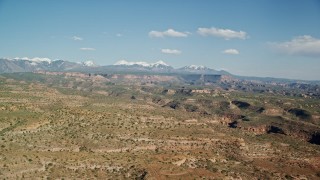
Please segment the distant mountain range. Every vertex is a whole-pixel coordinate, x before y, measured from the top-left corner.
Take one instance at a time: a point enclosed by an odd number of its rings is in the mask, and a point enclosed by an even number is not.
[[[181,68],[178,69],[178,71],[182,72],[186,72],[196,74],[210,74],[227,75],[232,75],[228,72],[223,70],[218,71],[220,70],[216,70],[200,65],[201,66],[195,65],[188,65],[190,66],[185,66]]]
[[[96,73],[101,74],[124,73],[132,73],[165,74],[195,74],[218,75],[225,75],[233,77],[238,79],[245,80],[253,81],[272,82],[289,82],[293,83],[297,82],[301,83],[302,82],[320,83],[320,81],[315,81],[293,80],[280,78],[260,77],[252,77],[240,76],[234,75],[226,71],[222,70],[217,70],[206,67],[205,66],[191,65],[176,69],[162,61],[159,61],[155,63],[139,62],[130,62],[123,60],[119,61],[112,65],[99,66],[92,61],[78,62],[72,62],[64,60],[51,60],[47,58],[28,58],[15,58],[11,59],[7,58],[0,58],[0,73],[26,72],[45,71],[73,72]]]
[[[92,61],[88,61],[81,63],[76,63],[63,60],[55,60],[53,61],[47,58],[32,58],[34,59],[26,58],[22,58],[6,59],[2,58],[1,60],[0,58],[0,73],[24,72],[43,71],[66,71],[88,67],[96,67],[96,66]]]
[[[18,58],[10,59],[2,58],[0,61],[0,73],[22,72],[45,71],[72,71],[109,73],[110,72],[140,72],[159,73],[198,74],[209,74],[228,75],[232,75],[225,71],[219,71],[203,66],[191,65],[176,69],[162,61],[159,61],[155,63],[139,62],[130,62],[123,60],[117,62],[113,65],[100,66],[91,61],[89,61],[78,63],[62,60],[51,60],[47,58]]]
[[[104,66],[106,68],[110,68],[116,71],[118,70],[125,71],[132,71],[137,72],[135,71],[144,72],[142,71],[149,72],[166,73],[170,73],[175,71],[175,69],[171,66],[162,61],[159,61],[155,63],[139,62],[130,62],[123,60],[116,62],[114,65]]]

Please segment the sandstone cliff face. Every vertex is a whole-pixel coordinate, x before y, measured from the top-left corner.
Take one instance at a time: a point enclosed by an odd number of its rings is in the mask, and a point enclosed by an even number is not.
[[[251,132],[256,135],[267,134],[273,133],[274,134],[280,134],[296,138],[301,140],[320,145],[320,130],[318,127],[311,124],[308,124],[297,122],[292,121],[284,123],[285,122],[272,122],[260,125],[248,125],[243,121],[239,120],[231,121],[230,120],[232,119],[228,118],[227,119],[225,119],[230,121],[228,124],[227,121],[225,121],[221,124],[226,124],[231,128],[236,128],[247,131]],[[287,120],[282,120],[285,121]]]

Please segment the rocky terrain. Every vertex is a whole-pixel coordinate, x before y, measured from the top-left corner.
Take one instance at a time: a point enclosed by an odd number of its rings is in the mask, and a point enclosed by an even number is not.
[[[225,75],[214,76],[194,75],[189,76],[136,74],[57,72],[40,71],[36,73],[22,73],[0,74],[0,177],[4,179],[98,179],[268,179],[320,179],[320,107],[319,88],[318,84],[292,83],[265,83],[232,78]]]

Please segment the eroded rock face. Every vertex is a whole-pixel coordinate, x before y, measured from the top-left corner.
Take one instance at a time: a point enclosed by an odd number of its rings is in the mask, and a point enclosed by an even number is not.
[[[263,122],[255,123],[252,124],[251,120],[247,121],[245,116],[242,117],[244,118],[234,119],[230,119],[228,120],[232,120],[227,123],[228,127],[232,128],[236,128],[250,132],[251,132],[256,135],[263,134],[279,134],[292,137],[298,139],[309,142],[310,143],[320,145],[320,129],[316,126],[304,122],[291,120],[286,119],[280,116],[278,117],[269,117],[269,119]]]

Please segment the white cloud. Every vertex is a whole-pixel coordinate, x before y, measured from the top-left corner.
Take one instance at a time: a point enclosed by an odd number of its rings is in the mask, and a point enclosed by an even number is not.
[[[212,27],[213,28],[198,28],[198,33],[203,36],[212,36],[221,37],[227,40],[234,38],[242,39],[246,39],[247,37],[247,33],[243,31],[239,31],[239,32],[228,29],[220,29]]]
[[[124,36],[120,33],[117,33],[116,35],[117,37],[121,37]]]
[[[165,54],[171,54],[178,55],[182,53],[180,50],[172,49],[161,49],[161,52]]]
[[[159,37],[157,38],[162,37],[160,38],[165,37],[186,37],[191,33],[185,32],[180,32],[176,31],[173,29],[169,29],[166,31],[161,32],[159,31],[150,31],[149,34],[150,37]]]
[[[226,54],[237,55],[240,53],[238,50],[234,49],[227,49],[222,52],[222,53]]]
[[[95,51],[97,49],[91,48],[80,48],[80,50],[85,51]]]
[[[271,43],[272,47],[279,51],[281,53],[287,54],[290,55],[311,56],[312,57],[320,57],[320,39],[315,38],[309,35],[305,35],[303,36],[299,36],[294,38],[290,41],[283,42],[277,43]]]
[[[82,37],[74,36],[71,38],[76,41],[82,41],[84,39]]]

